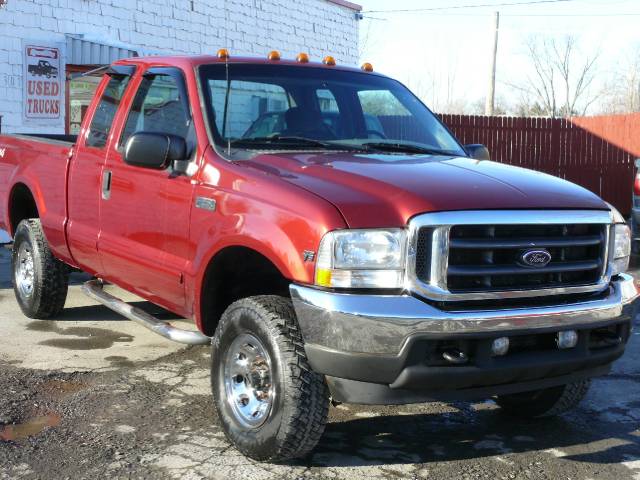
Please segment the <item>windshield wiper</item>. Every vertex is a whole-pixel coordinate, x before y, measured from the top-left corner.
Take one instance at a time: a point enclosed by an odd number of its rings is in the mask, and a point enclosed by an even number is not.
[[[267,146],[298,147],[318,147],[324,149],[358,151],[364,151],[369,150],[365,147],[353,145],[348,145],[319,140],[310,138],[294,136],[285,136],[276,135],[268,137],[240,138],[230,142],[231,146],[241,147],[246,146],[251,147],[269,145]]]
[[[451,156],[455,154],[451,152],[444,150],[416,145],[391,142],[367,142],[362,144],[364,147],[381,151],[385,151],[407,153],[416,153]]]

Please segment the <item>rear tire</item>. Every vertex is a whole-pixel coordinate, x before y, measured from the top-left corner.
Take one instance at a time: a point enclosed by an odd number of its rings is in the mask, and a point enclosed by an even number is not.
[[[328,415],[329,393],[323,376],[311,371],[305,354],[304,344],[290,299],[276,296],[257,296],[236,301],[224,313],[213,337],[211,377],[214,400],[223,429],[227,437],[244,455],[259,461],[283,461],[305,456],[313,449],[323,434]]]
[[[63,310],[68,290],[68,267],[52,255],[43,231],[39,219],[27,219],[20,222],[15,232],[12,255],[12,279],[15,296],[20,307],[25,316],[35,319],[47,319],[56,316]]]
[[[533,418],[550,417],[562,414],[576,407],[587,394],[590,384],[590,380],[585,380],[577,382],[536,391],[497,396],[496,402],[502,409],[506,413],[513,416],[524,418]]]

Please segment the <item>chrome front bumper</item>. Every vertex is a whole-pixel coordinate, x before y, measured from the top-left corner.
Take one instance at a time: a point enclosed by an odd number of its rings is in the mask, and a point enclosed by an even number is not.
[[[597,299],[549,306],[521,308],[504,308],[489,310],[445,311],[409,295],[387,295],[341,294],[298,285],[291,285],[290,289],[299,324],[306,344],[330,351],[386,356],[399,354],[410,337],[421,335],[444,338],[464,334],[486,334],[494,332],[532,332],[571,329],[621,320],[629,315],[630,305],[640,293],[632,275],[622,274],[612,280],[607,295]]]

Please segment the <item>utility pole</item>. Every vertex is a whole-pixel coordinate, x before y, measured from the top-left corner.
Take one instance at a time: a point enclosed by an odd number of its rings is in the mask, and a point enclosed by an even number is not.
[[[498,43],[499,21],[499,13],[497,10],[494,14],[494,33],[492,54],[491,61],[490,81],[485,106],[485,115],[490,116],[494,114],[495,96],[496,63]]]

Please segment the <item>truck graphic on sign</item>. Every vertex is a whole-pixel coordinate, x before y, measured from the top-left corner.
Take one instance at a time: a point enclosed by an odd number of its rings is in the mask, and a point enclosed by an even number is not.
[[[28,72],[33,75],[40,76],[45,76],[48,78],[57,78],[58,74],[58,68],[51,65],[48,61],[44,60],[39,60],[37,64],[28,64]]]

